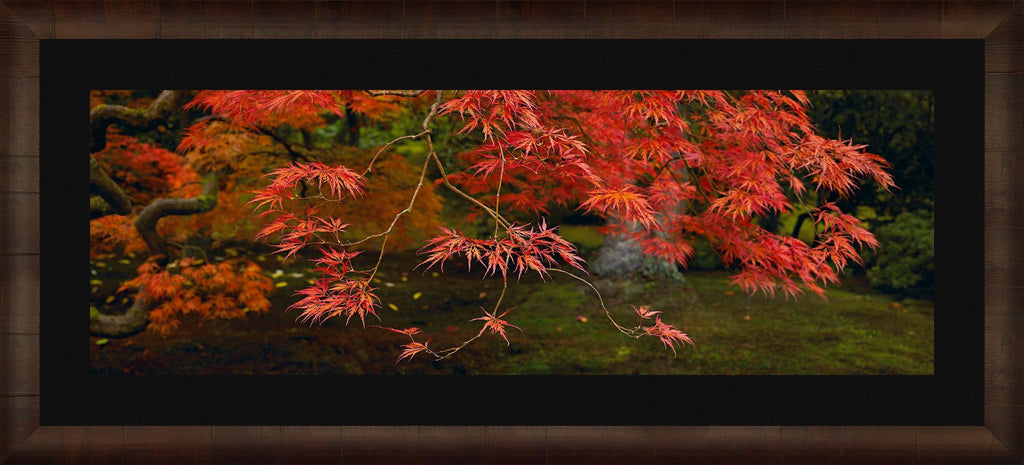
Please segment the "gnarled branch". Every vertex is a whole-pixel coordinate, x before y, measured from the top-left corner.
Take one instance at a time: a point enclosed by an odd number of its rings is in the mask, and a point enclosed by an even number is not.
[[[133,304],[124,315],[107,315],[94,310],[90,312],[90,334],[98,336],[122,337],[134,334],[143,330],[149,322],[149,310],[145,300],[142,296],[142,288],[140,288]]]
[[[426,90],[363,90],[368,94],[375,97],[380,96],[391,95],[409,97],[417,97],[428,91]]]
[[[90,219],[113,214],[126,215],[131,211],[132,203],[126,192],[105,172],[94,157],[90,154],[90,180],[91,186],[99,198],[90,198]]]
[[[162,255],[167,256],[167,247],[163,238],[156,229],[157,222],[162,218],[169,215],[187,215],[205,212],[211,210],[216,206],[220,180],[222,173],[218,172],[205,175],[201,194],[195,197],[187,198],[158,198],[144,208],[139,214],[134,223],[135,227],[146,243],[152,256]]]
[[[148,108],[136,109],[118,105],[98,105],[92,108],[90,115],[91,134],[90,151],[94,153],[106,147],[106,135],[107,127],[112,124],[118,124],[143,129],[147,129],[155,127],[174,111],[180,107],[183,92],[174,90],[163,90]]]

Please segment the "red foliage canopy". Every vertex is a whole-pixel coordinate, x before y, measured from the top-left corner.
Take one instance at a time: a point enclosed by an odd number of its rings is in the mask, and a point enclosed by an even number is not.
[[[866,176],[884,190],[894,186],[885,160],[850,142],[821,137],[806,114],[808,100],[802,91],[629,90],[591,91],[470,90],[466,91],[203,91],[187,106],[211,111],[234,132],[280,121],[299,121],[327,111],[342,115],[346,107],[381,113],[409,101],[423,110],[422,132],[403,136],[382,147],[378,155],[399,140],[424,138],[429,151],[408,207],[397,214],[390,228],[376,235],[385,241],[399,218],[415,208],[418,193],[434,165],[437,185],[443,185],[495,222],[495,234],[487,239],[468,237],[454,228],[444,228],[420,250],[428,268],[459,256],[482,266],[484,275],[506,275],[532,270],[544,277],[552,270],[581,278],[557,267],[563,263],[583,272],[584,265],[575,248],[542,220],[537,226],[517,225],[502,215],[509,210],[543,215],[554,205],[572,206],[605,219],[607,231],[635,240],[646,253],[685,266],[694,253],[693,240],[706,239],[734,271],[733,281],[746,291],[796,296],[807,290],[823,295],[849,262],[860,262],[857,248],[877,243],[859,221],[830,203],[810,201],[828,191],[848,197]],[[321,217],[317,206],[296,209],[299,187],[315,185],[323,202],[357,202],[372,171],[373,159],[362,174],[343,166],[297,163],[270,173],[271,183],[256,192],[252,203],[273,219],[258,236],[273,237],[279,250],[290,255],[311,244],[322,247],[323,258],[317,260],[323,279],[299,293],[304,318],[315,321],[338,315],[366,317],[379,305],[370,283],[377,268],[353,270],[348,247],[366,239],[345,237],[346,219]],[[434,149],[432,124],[438,118],[459,118],[463,123],[460,134],[477,137],[480,143],[454,160],[459,169],[449,173],[453,160],[443,161]],[[762,217],[789,213],[807,213],[816,225],[817,239],[811,244],[762,228]],[[654,336],[670,347],[693,342],[650,309],[639,307],[640,321],[654,319],[654,325],[626,328],[611,320],[617,329],[633,337]],[[424,352],[443,359],[461,348],[435,350],[414,340],[419,331],[389,329],[411,337],[399,360]],[[486,328],[505,337],[501,298],[481,319]],[[192,128],[181,147],[197,148],[217,137],[218,132]]]

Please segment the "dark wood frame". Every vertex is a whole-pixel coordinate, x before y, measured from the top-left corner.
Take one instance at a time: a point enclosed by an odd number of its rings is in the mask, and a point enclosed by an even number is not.
[[[90,461],[102,463],[325,463],[377,461],[383,463],[605,463],[739,462],[744,463],[1022,463],[1024,453],[1024,316],[1021,311],[1024,263],[1024,141],[1024,1],[815,2],[811,1],[713,2],[596,1],[556,2],[483,1],[351,2],[305,1],[186,2],[157,0],[84,2],[0,0],[0,393],[0,460],[15,463]],[[295,427],[279,426],[125,427],[39,427],[39,245],[38,40],[56,38],[288,38],[985,38],[985,382],[985,427],[830,427],[808,426],[661,427]]]

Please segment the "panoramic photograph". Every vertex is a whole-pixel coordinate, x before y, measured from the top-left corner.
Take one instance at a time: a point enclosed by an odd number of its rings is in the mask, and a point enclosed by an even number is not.
[[[92,373],[111,375],[934,375],[933,92],[896,90],[92,90],[90,97],[90,357]]]

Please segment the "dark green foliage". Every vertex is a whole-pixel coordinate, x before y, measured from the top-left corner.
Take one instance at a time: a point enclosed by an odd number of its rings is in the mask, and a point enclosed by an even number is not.
[[[868,145],[867,150],[883,157],[892,164],[891,172],[898,188],[892,194],[878,191],[874,185],[865,185],[847,200],[829,196],[828,201],[837,201],[844,210],[857,206],[872,207],[879,216],[892,218],[902,212],[923,209],[931,210],[933,205],[933,159],[934,145],[933,122],[934,96],[932,91],[826,90],[808,92],[813,106],[808,114],[826,137],[852,139],[855,143]]]
[[[934,243],[933,214],[924,210],[911,213],[902,213],[893,221],[877,228],[875,233],[880,245],[872,266],[866,273],[872,285],[880,289],[922,297],[932,297],[934,290],[933,266],[934,262]]]
[[[689,243],[695,248],[695,255],[687,262],[687,270],[699,271],[720,270],[724,269],[721,256],[710,245],[706,240],[695,240]]]

